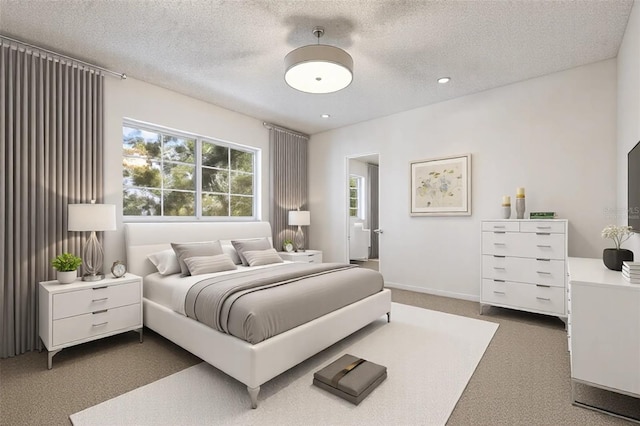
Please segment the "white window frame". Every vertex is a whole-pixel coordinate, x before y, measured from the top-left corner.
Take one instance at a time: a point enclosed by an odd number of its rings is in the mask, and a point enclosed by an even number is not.
[[[216,138],[178,130],[159,125],[128,118],[123,118],[122,127],[130,127],[151,132],[158,132],[165,135],[192,139],[196,139],[195,156],[195,197],[194,216],[173,216],[155,215],[151,216],[133,215],[123,215],[123,222],[184,222],[203,221],[218,222],[222,221],[229,222],[255,221],[260,220],[261,207],[261,172],[260,168],[262,149],[226,141]],[[253,156],[253,207],[252,216],[202,216],[202,192],[202,141],[240,151],[252,152]],[[121,190],[123,195],[125,186],[121,183]],[[231,187],[228,194],[231,195]],[[234,194],[243,196],[245,194]]]
[[[365,178],[362,176],[354,174],[350,174],[349,179],[349,217],[354,218],[361,220],[365,220],[365,190]],[[351,179],[356,179],[356,186],[355,188],[357,192],[356,205],[356,216],[351,216],[351,212],[353,208],[351,206]]]

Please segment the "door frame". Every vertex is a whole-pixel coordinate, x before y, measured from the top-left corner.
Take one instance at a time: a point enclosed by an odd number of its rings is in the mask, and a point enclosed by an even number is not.
[[[378,213],[379,229],[382,228],[381,224],[382,222],[380,212],[380,174],[381,154],[378,152],[369,152],[365,153],[355,154],[345,156],[345,170],[343,182],[344,194],[343,200],[344,200],[342,211],[345,219],[344,224],[345,262],[350,264],[350,243],[349,239],[350,223],[349,206],[350,208],[350,169],[349,160],[356,160],[363,157],[367,157],[375,155],[378,157],[379,176],[378,183]],[[379,253],[378,260],[379,266],[378,264],[379,271],[381,271],[382,257],[382,252],[380,243],[381,239],[379,237],[378,248]],[[370,232],[374,232],[372,228]]]

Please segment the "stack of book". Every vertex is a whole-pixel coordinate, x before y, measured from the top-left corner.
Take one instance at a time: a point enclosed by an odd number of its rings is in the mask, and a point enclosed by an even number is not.
[[[625,279],[629,282],[633,284],[640,284],[640,262],[634,262],[624,261],[622,268],[622,274]]]
[[[555,212],[530,212],[530,219],[553,219],[557,216]]]

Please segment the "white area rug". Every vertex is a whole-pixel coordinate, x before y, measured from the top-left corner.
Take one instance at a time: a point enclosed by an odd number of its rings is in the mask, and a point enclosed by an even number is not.
[[[250,409],[250,400],[244,385],[205,363],[197,365],[72,415],[70,419],[75,426],[94,425],[195,425],[205,424],[242,425],[444,425],[449,417],[498,327],[494,323],[393,303],[392,308],[392,322],[388,324],[382,318],[349,337],[263,385],[258,399],[259,405],[256,410]],[[347,352],[388,367],[388,378],[357,407],[312,385],[313,373]]]

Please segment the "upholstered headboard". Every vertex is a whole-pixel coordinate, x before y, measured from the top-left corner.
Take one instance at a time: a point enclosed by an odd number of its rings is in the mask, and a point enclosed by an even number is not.
[[[162,223],[125,223],[125,242],[128,270],[133,274],[144,276],[156,271],[154,265],[146,258],[150,254],[170,248],[172,242],[177,243],[220,240],[227,241],[238,239],[257,238],[266,237],[271,241],[271,228],[269,222],[217,222],[177,223],[166,222]]]

